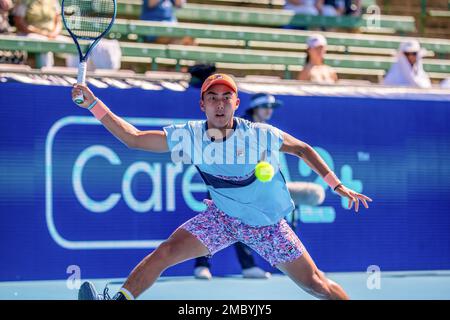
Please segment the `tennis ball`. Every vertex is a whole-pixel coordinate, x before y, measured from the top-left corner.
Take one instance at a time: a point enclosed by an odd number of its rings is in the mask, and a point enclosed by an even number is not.
[[[267,182],[271,181],[274,175],[274,170],[273,166],[269,163],[265,161],[261,161],[256,165],[255,170],[255,175],[259,181],[263,182]]]

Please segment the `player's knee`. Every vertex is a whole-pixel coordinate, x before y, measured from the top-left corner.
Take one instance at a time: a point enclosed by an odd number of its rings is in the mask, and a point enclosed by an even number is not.
[[[171,257],[173,254],[173,244],[167,241],[163,241],[158,247],[155,251],[154,254],[157,261],[158,261],[165,266],[169,266],[170,264]]]
[[[161,263],[164,267],[169,267],[177,263],[178,262],[179,248],[179,247],[176,242],[169,240],[165,240],[167,241],[162,242],[156,251],[156,257]]]

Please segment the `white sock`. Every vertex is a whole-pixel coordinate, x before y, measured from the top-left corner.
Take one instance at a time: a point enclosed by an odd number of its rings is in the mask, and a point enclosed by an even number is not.
[[[127,300],[135,300],[135,297],[126,289],[122,287],[119,291],[120,292],[125,296]]]

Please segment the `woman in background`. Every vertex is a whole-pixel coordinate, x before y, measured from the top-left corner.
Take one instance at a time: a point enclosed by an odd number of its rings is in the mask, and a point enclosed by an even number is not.
[[[299,72],[298,80],[309,81],[322,84],[332,84],[338,82],[338,77],[334,69],[324,63],[324,58],[326,51],[327,42],[325,37],[320,34],[316,34],[309,37],[307,41],[308,48],[307,51],[306,63],[304,67],[300,73]]]

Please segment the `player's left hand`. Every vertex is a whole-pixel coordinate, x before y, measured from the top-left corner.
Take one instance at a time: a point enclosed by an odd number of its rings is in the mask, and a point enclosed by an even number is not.
[[[336,191],[340,196],[345,197],[349,199],[348,205],[348,209],[352,209],[353,203],[355,203],[355,212],[358,212],[359,208],[359,203],[360,199],[361,201],[367,210],[368,206],[367,201],[371,202],[374,201],[370,198],[362,194],[356,192],[348,188],[343,185],[340,185],[336,190]]]

